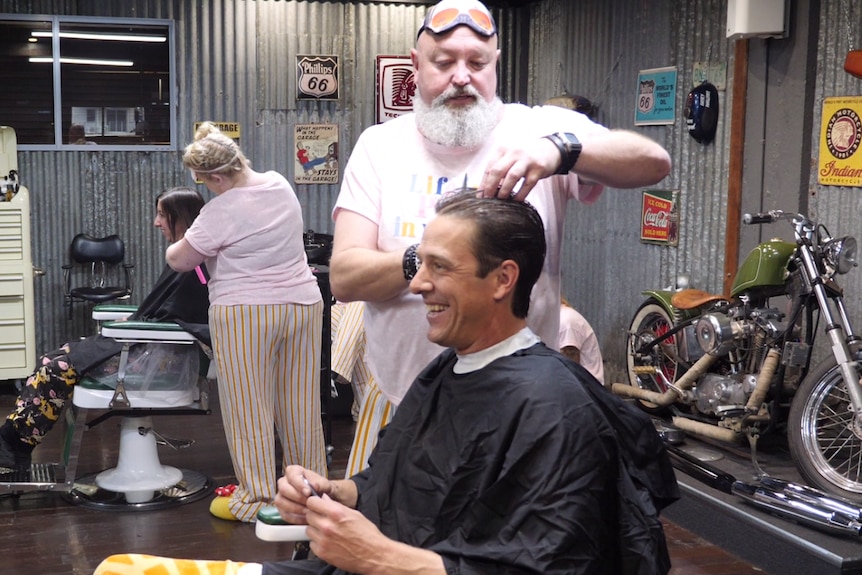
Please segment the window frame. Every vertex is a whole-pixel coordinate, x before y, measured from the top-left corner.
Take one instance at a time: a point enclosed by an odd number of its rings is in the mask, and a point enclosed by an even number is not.
[[[89,152],[102,151],[172,151],[177,149],[177,120],[176,57],[175,22],[171,19],[139,18],[106,18],[87,16],[45,15],[32,15],[0,13],[0,21],[17,21],[50,22],[52,33],[52,54],[62,56],[60,49],[60,25],[78,24],[116,26],[165,27],[168,45],[168,64],[169,78],[168,82],[170,141],[164,144],[118,144],[100,143],[99,147],[83,144],[71,144],[65,143],[66,132],[63,128],[63,117],[60,57],[53,58],[52,66],[53,82],[53,96],[54,144],[32,144],[18,143],[18,149],[24,151],[68,151],[85,150]]]

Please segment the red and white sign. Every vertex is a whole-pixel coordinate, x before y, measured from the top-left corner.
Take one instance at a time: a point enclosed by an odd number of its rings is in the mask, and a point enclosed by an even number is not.
[[[669,191],[651,190],[643,192],[640,240],[647,242],[652,242],[671,245],[677,245],[678,239],[678,213],[677,204],[678,200],[677,193]]]
[[[413,110],[413,98],[415,94],[415,82],[412,62],[409,56],[379,56],[377,58],[376,68],[377,72],[376,87],[377,112],[376,119],[377,123],[381,123]]]

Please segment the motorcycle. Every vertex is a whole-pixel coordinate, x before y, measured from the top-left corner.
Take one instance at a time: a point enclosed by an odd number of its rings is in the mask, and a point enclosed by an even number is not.
[[[672,415],[672,424],[686,432],[734,444],[748,438],[754,464],[759,473],[756,451],[758,437],[771,432],[784,432],[796,467],[811,486],[854,502],[862,502],[862,340],[854,331],[836,278],[856,267],[857,242],[852,236],[832,237],[825,227],[807,216],[776,211],[744,216],[745,224],[791,223],[796,242],[773,239],[756,246],[739,267],[728,296],[698,290],[669,288],[642,292],[647,298],[637,310],[628,331],[626,349],[628,382],[611,386],[613,393],[636,400],[643,409],[655,415]],[[811,367],[815,338],[821,331],[828,337],[831,353],[818,365]]]

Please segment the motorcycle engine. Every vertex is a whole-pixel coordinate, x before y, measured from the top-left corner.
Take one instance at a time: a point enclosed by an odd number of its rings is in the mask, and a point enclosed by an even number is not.
[[[701,413],[720,416],[724,410],[743,408],[749,395],[753,390],[756,383],[756,377],[750,374],[742,376],[740,380],[725,376],[710,373],[705,375],[698,381],[697,385],[693,390],[695,397],[695,405]]]
[[[703,315],[695,325],[695,332],[698,343],[704,352],[716,355],[723,355],[733,350],[741,339],[747,338],[759,330],[768,338],[773,337],[785,329],[786,325],[782,321],[784,314],[775,308],[753,309],[746,317],[740,317],[736,314],[711,313]],[[741,312],[737,309],[732,311]]]

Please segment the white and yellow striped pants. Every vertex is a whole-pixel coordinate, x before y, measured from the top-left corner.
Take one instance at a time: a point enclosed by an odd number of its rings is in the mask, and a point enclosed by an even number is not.
[[[365,360],[364,302],[357,301],[348,303],[337,302],[331,306],[331,331],[332,337],[330,370],[351,384],[354,397],[354,406],[350,409],[354,419],[358,419],[358,411],[363,399],[367,383],[372,376]]]
[[[298,464],[325,476],[327,471],[320,401],[320,360],[323,302],[310,305],[288,304],[264,305],[211,306],[209,316],[214,353],[218,369],[218,388],[224,427],[238,487],[231,497],[229,509],[241,521],[254,521],[257,511],[272,500],[276,491],[276,480],[284,470],[276,470],[274,433],[277,429],[284,452],[284,464]]]
[[[373,376],[366,382],[364,397],[360,406],[360,410],[353,442],[351,449],[345,474],[345,478],[349,478],[366,467],[368,458],[376,445],[380,430],[391,421],[395,408],[380,391]]]

